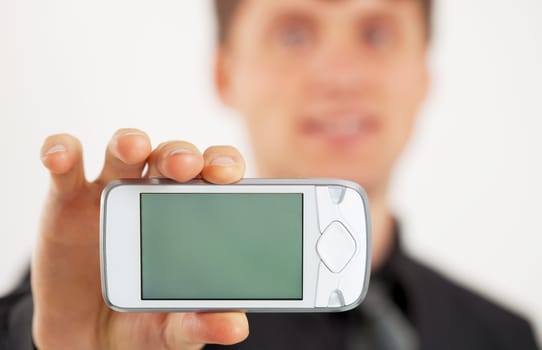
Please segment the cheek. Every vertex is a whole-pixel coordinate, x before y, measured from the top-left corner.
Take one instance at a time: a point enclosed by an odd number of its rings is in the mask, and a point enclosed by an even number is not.
[[[294,137],[296,113],[303,104],[302,87],[302,71],[298,69],[293,69],[288,65],[272,63],[262,60],[247,61],[243,59],[243,66],[236,68],[235,76],[232,82],[234,107],[243,117],[247,123],[254,149],[258,157],[268,160],[290,149],[295,141]]]
[[[291,125],[293,121],[293,115],[298,105],[302,103],[302,96],[300,96],[302,82],[301,71],[293,69],[289,65],[272,64],[262,60],[249,62],[244,59],[242,67],[238,67],[233,81],[234,103],[233,107],[245,117],[249,123],[253,125],[256,130],[268,128],[267,133],[275,133],[275,129],[280,128],[282,133],[284,125]]]
[[[237,103],[235,107],[241,112],[258,110],[264,107],[281,106],[281,102],[285,102],[296,97],[296,91],[299,91],[301,71],[287,64],[282,64],[274,62],[269,62],[263,59],[256,59],[250,60],[244,59],[242,64],[235,69],[235,75],[233,78],[233,89]]]
[[[390,142],[398,148],[402,148],[410,136],[416,117],[417,111],[423,98],[426,84],[423,66],[419,59],[409,61],[405,60],[391,67],[387,72],[385,85],[387,86],[386,98],[387,102],[386,105],[388,117],[386,121],[389,131]]]

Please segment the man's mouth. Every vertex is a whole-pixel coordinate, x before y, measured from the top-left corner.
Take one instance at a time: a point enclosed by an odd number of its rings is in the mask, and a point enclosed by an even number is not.
[[[301,125],[302,134],[307,137],[327,143],[333,146],[348,146],[352,144],[363,140],[376,130],[377,124],[376,119],[369,114],[355,113],[337,113],[318,116],[310,116],[303,119]]]

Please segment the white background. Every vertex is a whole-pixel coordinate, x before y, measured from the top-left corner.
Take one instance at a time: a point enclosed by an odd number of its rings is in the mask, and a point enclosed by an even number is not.
[[[393,191],[393,200],[405,228],[404,241],[410,252],[456,279],[532,319],[540,339],[542,332],[542,184],[542,3],[538,0],[455,0],[438,2],[432,59],[433,73],[433,91],[422,112],[414,140],[399,165]],[[0,203],[0,295],[10,288],[27,264],[36,233],[40,209],[48,183],[48,177],[39,160],[39,150],[43,139],[50,133],[69,132],[80,138],[85,146],[85,164],[90,177],[97,176],[105,146],[113,131],[121,127],[137,127],[147,131],[155,143],[171,139],[188,139],[202,148],[212,144],[233,144],[240,148],[251,162],[250,148],[238,117],[222,108],[214,97],[210,74],[213,27],[209,1],[73,0],[0,0],[0,134],[2,199]],[[255,175],[249,164],[249,175]]]

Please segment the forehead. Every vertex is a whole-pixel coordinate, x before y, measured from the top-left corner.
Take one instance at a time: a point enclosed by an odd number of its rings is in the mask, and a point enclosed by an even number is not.
[[[272,16],[276,11],[287,10],[302,10],[309,13],[327,15],[328,17],[338,13],[344,15],[366,11],[374,10],[387,11],[397,11],[397,12],[414,9],[421,10],[421,6],[422,0],[269,0],[243,0],[245,13],[259,14],[261,16]]]
[[[250,32],[260,29],[264,29],[278,20],[293,18],[300,18],[324,25],[330,28],[359,22],[365,18],[385,18],[397,23],[406,28],[414,28],[421,33],[426,32],[426,18],[425,0],[239,0],[241,6],[236,10],[230,30],[236,32],[235,37],[243,36]]]

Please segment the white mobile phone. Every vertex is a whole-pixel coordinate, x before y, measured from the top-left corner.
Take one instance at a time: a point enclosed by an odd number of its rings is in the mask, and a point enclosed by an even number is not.
[[[268,312],[344,311],[355,307],[362,301],[368,286],[370,266],[370,230],[367,195],[359,185],[347,181],[331,179],[245,179],[230,185],[217,185],[199,181],[180,183],[162,179],[118,180],[108,185],[102,194],[101,211],[101,267],[103,296],[109,306],[120,311],[177,311],[238,310]]]

